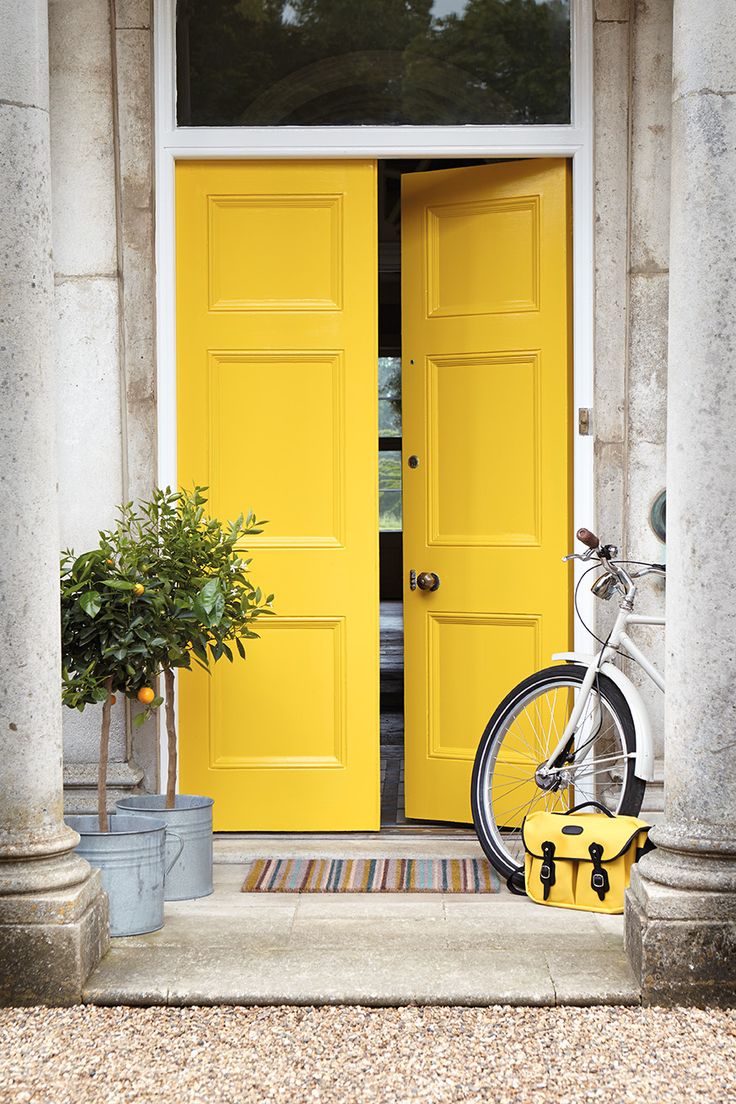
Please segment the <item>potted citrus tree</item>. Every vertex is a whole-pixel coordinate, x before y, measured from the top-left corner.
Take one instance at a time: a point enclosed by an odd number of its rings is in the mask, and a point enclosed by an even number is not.
[[[148,827],[128,816],[108,815],[106,787],[111,710],[119,693],[142,702],[146,714],[162,703],[153,689],[158,670],[156,650],[151,644],[156,630],[155,606],[141,581],[136,550],[123,541],[113,544],[103,536],[99,547],[76,557],[70,552],[63,553],[61,567],[62,702],[67,706],[82,711],[89,706],[102,705],[97,816],[67,816],[67,822],[80,834],[79,853],[101,870],[103,884],[109,896],[111,934],[115,936],[139,934],[159,928],[163,923],[163,892],[166,832],[162,821],[151,821]]]
[[[207,514],[206,488],[196,487],[191,491],[157,490],[151,501],[140,505],[137,512],[129,509],[120,521],[126,528],[126,543],[135,542],[142,564],[154,587],[155,629],[149,641],[163,675],[168,757],[166,793],[137,795],[116,802],[119,812],[162,819],[183,843],[182,852],[166,881],[165,900],[184,900],[212,893],[212,797],[176,793],[178,757],[175,696],[175,671],[196,663],[207,669],[221,659],[246,659],[246,644],[258,635],[253,627],[259,617],[271,615],[273,595],[266,595],[251,581],[243,541],[260,532],[260,524],[252,513],[225,524]]]

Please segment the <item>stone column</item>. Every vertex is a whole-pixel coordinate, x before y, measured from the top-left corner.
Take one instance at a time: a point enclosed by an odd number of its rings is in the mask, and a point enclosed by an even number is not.
[[[732,0],[674,0],[674,32],[668,384],[668,558],[666,657],[666,741],[664,821],[652,833],[658,849],[643,859],[633,876],[626,907],[626,946],[633,965],[641,980],[644,1000],[651,1002],[730,1003],[736,996],[736,573],[733,548],[736,542],[736,237],[733,217],[736,188],[736,48]]]
[[[84,980],[107,947],[107,904],[97,873],[72,852],[79,838],[63,822],[55,418],[48,85],[48,20],[46,0],[0,0],[4,45],[0,60],[0,146],[4,155],[0,179],[0,383],[2,430],[0,437],[0,638],[3,642],[0,717],[0,1003],[69,1003],[79,1000]]]
[[[123,304],[134,280],[127,250],[123,255],[122,203],[118,183],[121,148],[120,119],[128,117],[116,100],[116,84],[120,78],[112,17],[117,8],[107,0],[49,0],[51,179],[57,363],[57,417],[60,428],[58,471],[62,547],[79,553],[97,545],[99,530],[113,525],[118,504],[141,495],[140,460],[129,456],[126,446],[131,427],[130,390],[145,410],[150,472],[156,468],[151,441],[156,439],[151,419],[141,349],[135,347],[135,328],[150,320],[154,295],[132,307],[123,327]],[[84,713],[64,709],[64,770],[67,813],[96,812],[101,706],[85,709]],[[126,717],[130,706],[122,697],[112,711],[108,773],[108,808],[113,811],[116,800],[137,791],[143,772],[133,758]],[[128,2],[118,6],[137,19],[142,13]],[[155,762],[149,770],[149,783],[155,791]],[[151,106],[150,84],[139,90]],[[146,160],[146,147],[142,143],[137,155]],[[140,729],[135,730],[136,745],[142,744]]]

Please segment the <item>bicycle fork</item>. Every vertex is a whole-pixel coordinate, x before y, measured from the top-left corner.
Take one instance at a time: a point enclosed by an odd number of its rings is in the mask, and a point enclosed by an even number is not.
[[[590,665],[582,682],[578,696],[570,716],[556,747],[541,768],[542,772],[552,773],[558,766],[557,761],[571,745],[578,726],[583,716],[590,695],[601,668],[606,658],[606,652],[611,649],[605,646]],[[600,702],[596,707],[600,711]],[[581,761],[585,758],[584,754]]]

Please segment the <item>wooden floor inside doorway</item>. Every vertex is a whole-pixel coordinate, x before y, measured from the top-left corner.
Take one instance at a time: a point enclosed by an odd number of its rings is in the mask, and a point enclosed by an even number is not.
[[[381,827],[386,828],[406,825],[404,805],[404,711],[403,609],[401,601],[383,601],[380,607],[380,669],[381,747]]]

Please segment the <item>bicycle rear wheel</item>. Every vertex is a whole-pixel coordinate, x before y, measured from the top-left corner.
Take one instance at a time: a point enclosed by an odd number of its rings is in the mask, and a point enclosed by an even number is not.
[[[480,843],[494,868],[505,878],[524,863],[521,827],[524,817],[536,809],[561,812],[585,801],[597,801],[615,813],[635,815],[640,811],[646,783],[634,775],[636,742],[634,723],[626,699],[615,683],[605,675],[599,675],[569,745],[548,776],[540,769],[554,750],[564,730],[586,674],[586,667],[572,663],[547,668],[530,676],[510,692],[491,717],[481,739],[474,764],[471,789],[473,819]]]

